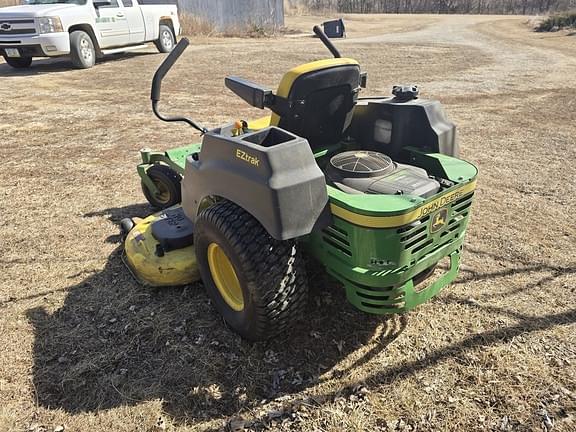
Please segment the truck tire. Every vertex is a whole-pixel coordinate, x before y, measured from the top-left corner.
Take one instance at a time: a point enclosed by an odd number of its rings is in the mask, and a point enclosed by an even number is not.
[[[159,52],[163,53],[167,53],[171,52],[175,45],[175,37],[173,32],[171,28],[167,25],[161,24],[159,28],[159,38],[154,42]]]
[[[70,35],[70,52],[71,60],[74,66],[79,69],[86,69],[94,66],[96,58],[96,53],[93,41],[87,33],[81,30],[75,30]]]
[[[303,259],[298,245],[295,241],[280,241],[273,239],[258,221],[246,211],[229,201],[220,201],[202,212],[195,221],[194,238],[195,252],[199,268],[205,288],[215,307],[230,327],[244,338],[253,341],[266,340],[289,328],[301,316],[306,304],[308,291]]]
[[[153,208],[161,210],[172,206],[181,202],[181,176],[171,168],[165,165],[156,164],[150,167],[146,172],[149,177],[159,190],[159,194],[153,195],[143,181],[141,184],[144,195],[147,200]]]
[[[4,57],[5,60],[8,65],[14,68],[18,69],[22,69],[30,67],[32,62],[32,57],[22,57],[18,58],[10,57]]]

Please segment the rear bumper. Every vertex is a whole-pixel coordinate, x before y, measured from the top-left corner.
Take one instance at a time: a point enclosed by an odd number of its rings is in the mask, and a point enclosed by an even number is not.
[[[70,47],[69,34],[66,32],[45,34],[30,36],[22,36],[20,37],[12,35],[10,37],[4,36],[0,37],[0,54],[5,55],[5,48],[15,48],[19,50],[21,56],[30,57],[48,57],[66,55],[70,54]]]
[[[447,245],[409,269],[399,269],[387,272],[380,272],[357,268],[349,270],[351,274],[344,275],[338,269],[328,268],[328,272],[342,283],[346,291],[347,299],[360,310],[377,315],[406,312],[425,302],[435,296],[445,287],[455,280],[459,271],[462,247],[464,235],[452,244]],[[437,269],[433,272],[428,273],[441,259],[447,257],[449,261],[447,269]],[[425,282],[426,278],[434,275],[432,283]],[[428,274],[424,280],[419,277],[423,274]]]

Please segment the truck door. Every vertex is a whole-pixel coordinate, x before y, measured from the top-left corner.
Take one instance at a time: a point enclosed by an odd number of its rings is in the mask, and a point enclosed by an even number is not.
[[[130,43],[128,23],[126,15],[123,8],[119,5],[119,0],[97,0],[93,2],[96,9],[96,31],[100,33],[102,44],[102,48],[106,48],[125,45]]]
[[[144,42],[145,38],[145,25],[143,16],[142,11],[136,0],[121,0],[123,5],[123,12],[125,13],[128,23],[130,43],[139,43]]]

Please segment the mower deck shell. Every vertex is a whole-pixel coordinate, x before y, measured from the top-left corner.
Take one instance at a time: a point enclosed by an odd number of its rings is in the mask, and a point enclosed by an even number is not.
[[[127,235],[124,243],[125,255],[124,261],[130,269],[135,278],[144,285],[153,286],[176,286],[189,284],[200,279],[193,245],[163,253],[158,251],[159,242],[152,234],[152,224],[163,217],[164,212],[160,212],[151,215],[140,221],[133,227]]]

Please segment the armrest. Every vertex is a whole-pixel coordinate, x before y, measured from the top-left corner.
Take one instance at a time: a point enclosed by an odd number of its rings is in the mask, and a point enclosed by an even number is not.
[[[238,96],[248,103],[252,106],[262,109],[266,107],[271,107],[274,102],[274,95],[272,91],[248,80],[233,76],[225,78],[225,85]]]

